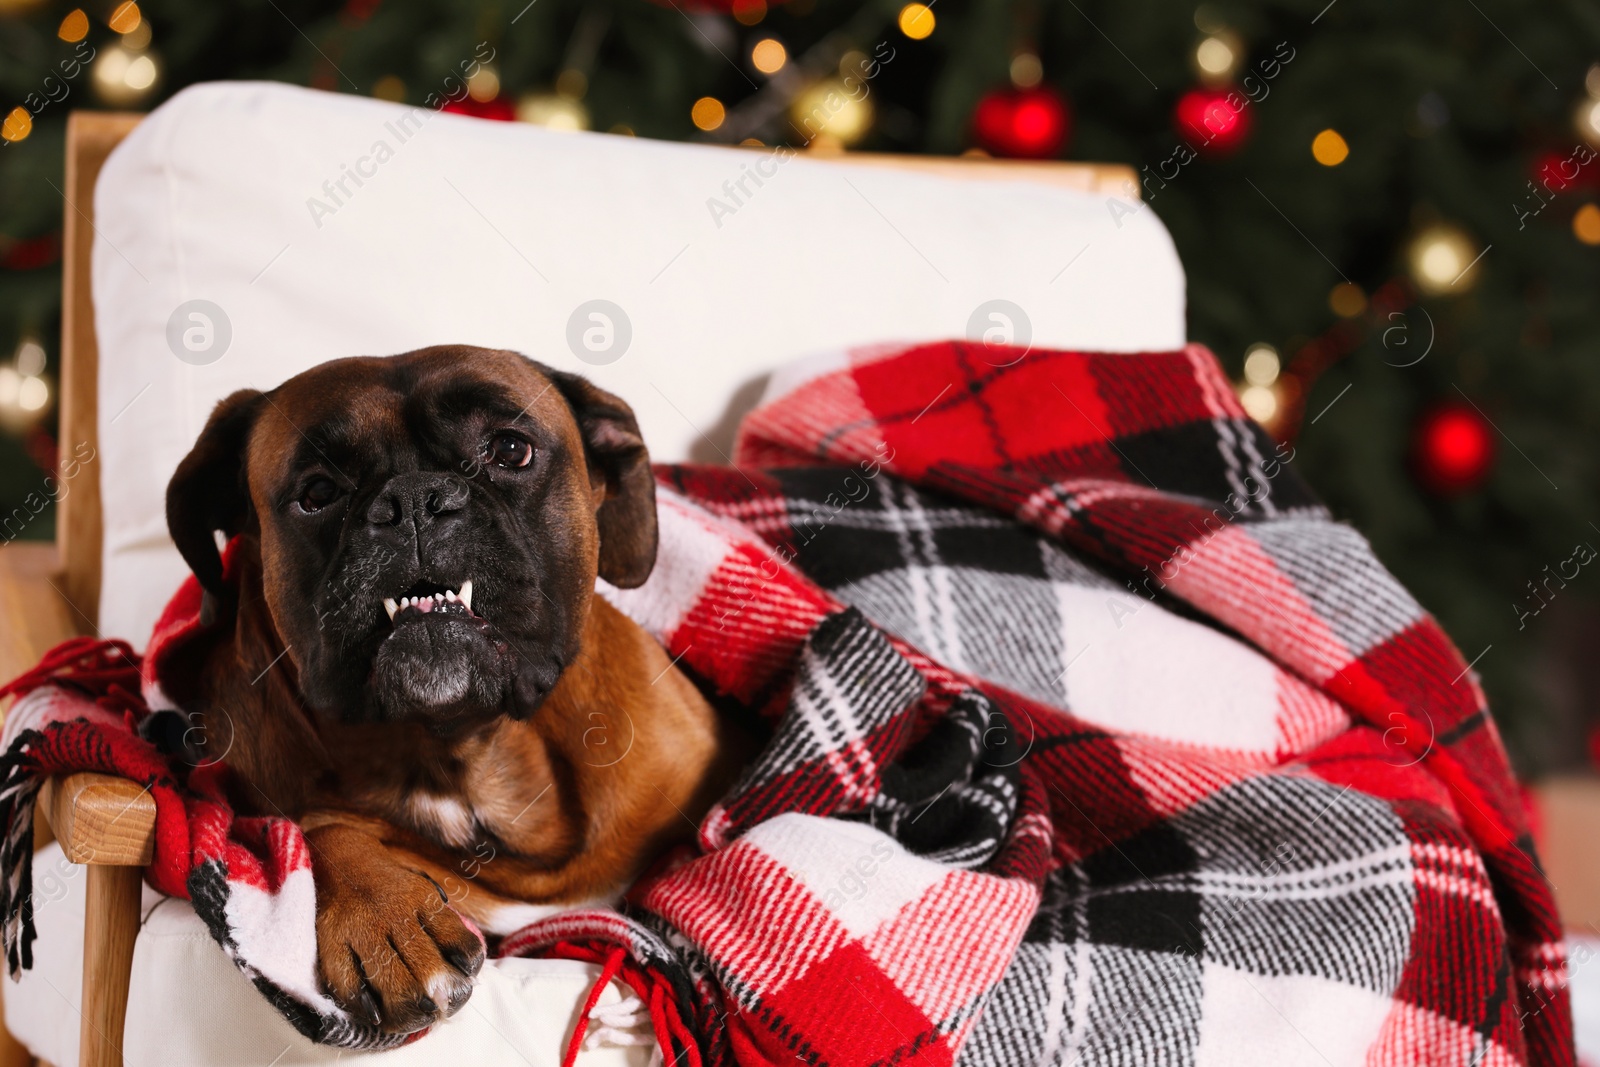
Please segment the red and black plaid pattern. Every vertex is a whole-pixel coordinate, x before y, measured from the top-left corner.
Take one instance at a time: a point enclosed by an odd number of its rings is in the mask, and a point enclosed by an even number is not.
[[[711,1061],[1047,1063],[1348,1062],[1572,1063],[1560,926],[1528,836],[1515,784],[1468,664],[1354,532],[1333,522],[1292,470],[1293,450],[1273,443],[1240,411],[1226,378],[1203,348],[1131,356],[1042,351],[997,355],[980,344],[946,343],[853,353],[754,412],[742,427],[734,468],[663,468],[663,557],[646,588],[612,595],[709,686],[765,711],[775,732],[755,766],[702,827],[700,853],[645,881],[630,895],[631,930],[677,957],[668,969],[697,991],[692,1013]],[[525,952],[558,939],[537,924],[518,937]],[[562,918],[559,938],[581,940],[585,916]]]

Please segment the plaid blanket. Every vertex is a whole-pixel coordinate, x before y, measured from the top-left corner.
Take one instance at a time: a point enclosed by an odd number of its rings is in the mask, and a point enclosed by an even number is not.
[[[668,1060],[710,1064],[807,1063],[1574,1063],[1561,931],[1501,746],[1469,665],[1354,532],[1332,521],[1293,472],[1293,449],[1272,443],[1239,409],[1227,379],[1203,348],[1128,356],[943,344],[856,349],[805,363],[743,424],[732,466],[660,468],[661,558],[645,587],[602,592],[653,633],[707,690],[759,712],[771,736],[742,780],[700,826],[697,846],[667,857],[632,889],[621,911],[577,911],[542,920],[499,941],[497,952],[602,960],[646,999]],[[317,993],[303,956],[305,908],[230,907],[242,883],[281,895],[304,859],[294,826],[219,824],[212,790],[192,778],[156,798],[176,829],[157,843],[156,884],[190,895],[222,944],[300,1029],[325,1042],[370,1047],[376,1040]],[[57,738],[129,731],[138,709],[77,724],[33,707],[127,701],[103,681],[39,687],[18,706],[4,789],[7,947],[27,946],[25,888],[16,871],[32,784],[66,759]],[[30,679],[116,667],[81,658]],[[160,704],[160,686],[146,659],[145,703]],[[207,803],[209,838],[193,832]],[[165,768],[145,770],[166,791]]]

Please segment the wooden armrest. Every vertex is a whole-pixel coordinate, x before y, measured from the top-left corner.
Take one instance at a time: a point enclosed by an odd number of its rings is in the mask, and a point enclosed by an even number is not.
[[[58,578],[58,556],[54,544],[13,542],[0,547],[0,617],[6,621],[0,628],[0,684],[8,681],[35,666],[46,652],[60,642],[79,635],[87,620],[62,592],[66,588]]]
[[[101,774],[79,773],[48,780],[42,794],[42,805],[67,858],[73,863],[143,867],[151,862],[153,853],[156,805],[148,790],[129,780]]]

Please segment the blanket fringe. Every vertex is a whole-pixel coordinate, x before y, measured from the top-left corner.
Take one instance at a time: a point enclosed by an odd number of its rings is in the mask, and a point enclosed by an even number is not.
[[[19,734],[0,758],[0,937],[3,941],[7,966],[13,977],[32,966],[32,945],[36,937],[32,903],[32,862],[34,839],[34,811],[44,776],[34,751],[44,734],[32,728]],[[138,717],[148,711],[139,691],[141,659],[126,641],[79,636],[60,643],[48,651],[34,667],[0,687],[0,700],[11,695],[19,700],[48,684],[63,687],[110,711]]]
[[[622,946],[603,946],[590,942],[561,941],[549,946],[544,955],[553,958],[566,958],[602,963],[602,969],[586,999],[564,1053],[561,1067],[573,1067],[589,1027],[590,1018],[606,985],[618,977],[627,983],[646,1005],[659,1052],[666,1061],[686,1067],[704,1067],[699,1043],[682,1018],[681,1008],[667,981],[646,967],[629,964],[627,950]],[[673,1053],[674,1046],[682,1051]]]
[[[9,695],[20,698],[45,685],[60,685],[82,693],[109,710],[143,714],[147,709],[140,693],[141,659],[124,640],[77,637],[60,643],[46,653],[37,665],[0,687],[0,700]]]
[[[563,1058],[561,1067],[573,1067],[588,1029],[590,1018],[606,986],[618,975],[625,957],[625,950],[618,946],[609,954],[581,1009]]]
[[[30,749],[42,737],[37,730],[30,730],[21,734],[0,758],[0,826],[5,831],[0,846],[0,934],[6,949],[7,968],[13,978],[32,966],[32,945],[36,936],[32,905],[32,862],[34,838],[34,807],[43,779]]]

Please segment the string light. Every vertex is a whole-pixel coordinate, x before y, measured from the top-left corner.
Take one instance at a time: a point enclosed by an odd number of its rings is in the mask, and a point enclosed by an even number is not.
[[[1203,38],[1196,48],[1194,59],[1195,67],[1202,83],[1214,87],[1228,84],[1232,81],[1244,52],[1243,44],[1236,34],[1226,30],[1221,30]]]
[[[1600,208],[1592,203],[1583,205],[1575,214],[1572,223],[1573,232],[1579,241],[1587,245],[1600,245]]]
[[[29,338],[24,340],[19,344],[14,358],[18,373],[25,377],[36,377],[43,372],[46,361],[46,352],[42,345],[36,340]]]
[[[519,100],[516,110],[516,119],[551,130],[562,131],[577,131],[589,129],[590,115],[582,104],[559,94],[538,93],[525,96]]]
[[[1600,99],[1591,97],[1586,99],[1579,105],[1575,117],[1575,125],[1579,134],[1588,141],[1594,144],[1600,144]]]
[[[1334,313],[1344,318],[1353,318],[1362,314],[1367,307],[1367,297],[1360,286],[1349,282],[1340,282],[1329,293],[1329,306]]]
[[[1414,280],[1423,292],[1432,295],[1463,291],[1471,287],[1476,279],[1475,267],[1479,252],[1473,240],[1458,226],[1439,224],[1426,228],[1414,238],[1408,250],[1409,269]]]
[[[113,31],[122,34],[127,34],[135,30],[142,20],[142,14],[137,4],[130,0],[126,0],[114,9],[108,20],[108,24]]]
[[[0,139],[12,143],[19,142],[26,139],[31,133],[33,124],[31,114],[23,107],[19,105],[13,108],[0,123]]]
[[[493,67],[483,63],[467,80],[466,85],[470,98],[480,103],[486,103],[498,98],[500,90],[500,79]]]
[[[1277,394],[1271,387],[1265,386],[1250,385],[1240,391],[1239,398],[1241,405],[1250,417],[1264,426],[1268,426],[1278,413],[1279,403]]]
[[[787,52],[783,44],[771,37],[758,40],[751,50],[751,64],[761,73],[771,75],[782,69],[787,61]]]
[[[83,39],[87,34],[90,28],[90,23],[88,17],[82,9],[74,9],[65,16],[59,26],[58,31],[58,38],[68,43],[75,43]]]
[[[696,127],[703,131],[712,131],[720,127],[725,120],[726,112],[724,105],[714,97],[706,96],[698,99],[691,108],[691,120]]]
[[[1344,138],[1335,129],[1327,128],[1318,133],[1312,143],[1311,150],[1316,161],[1326,167],[1335,167],[1345,161],[1349,154],[1349,147]]]
[[[1014,56],[1009,67],[1009,74],[1012,84],[1018,88],[1031,88],[1038,85],[1042,79],[1042,65],[1038,56],[1031,52],[1021,52]]]
[[[378,79],[373,85],[372,94],[375,98],[392,102],[401,102],[405,99],[406,89],[404,81],[396,75],[387,75]]]
[[[934,14],[928,5],[913,2],[903,6],[898,15],[898,27],[905,36],[913,40],[923,40],[934,32],[936,22]]]
[[[575,101],[583,99],[586,94],[588,86],[588,79],[586,74],[581,70],[574,68],[568,68],[561,71],[556,78],[555,85],[556,92],[564,98]]]
[[[8,365],[0,365],[0,411],[17,405],[22,377],[15,368]]]
[[[1249,384],[1257,386],[1268,386],[1278,379],[1281,367],[1280,355],[1273,346],[1263,343],[1258,343],[1247,349],[1244,362],[1244,377]]]
[[[18,387],[17,406],[25,412],[37,412],[43,410],[48,402],[50,393],[47,383],[40,377],[23,377]]]
[[[148,54],[140,54],[118,45],[102,48],[92,67],[95,86],[103,100],[114,105],[125,105],[134,103],[142,99],[158,80],[159,70],[153,57]]]
[[[142,20],[133,29],[122,35],[122,43],[125,47],[135,51],[141,51],[150,45],[152,37],[152,32],[149,20]]]

